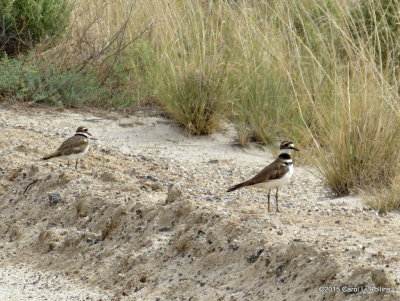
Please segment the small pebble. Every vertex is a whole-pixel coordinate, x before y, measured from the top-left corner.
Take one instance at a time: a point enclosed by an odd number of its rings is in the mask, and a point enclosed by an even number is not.
[[[60,194],[58,193],[49,193],[48,196],[49,202],[50,200],[50,205],[55,205],[61,202],[62,202],[62,198]]]

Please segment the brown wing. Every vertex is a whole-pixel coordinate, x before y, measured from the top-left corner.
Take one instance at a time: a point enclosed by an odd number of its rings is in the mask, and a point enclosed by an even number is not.
[[[61,155],[68,155],[70,154],[82,152],[82,151],[88,143],[88,139],[86,137],[78,135],[75,135],[63,142],[57,150],[56,153],[58,153]]]
[[[274,162],[267,166],[251,179],[247,181],[248,185],[252,185],[272,180],[281,178],[283,175],[289,171],[289,167],[284,164],[280,163],[281,162],[274,161]]]
[[[86,137],[78,135],[76,135],[71,137],[64,141],[58,149],[53,153],[41,159],[46,160],[60,156],[64,156],[76,153],[80,153],[85,148],[88,143],[88,139]]]
[[[228,192],[247,186],[255,185],[256,184],[266,182],[270,180],[277,179],[281,178],[285,173],[289,171],[289,167],[284,164],[283,164],[276,160],[259,172],[257,175],[250,179],[242,183],[236,185],[228,189]]]

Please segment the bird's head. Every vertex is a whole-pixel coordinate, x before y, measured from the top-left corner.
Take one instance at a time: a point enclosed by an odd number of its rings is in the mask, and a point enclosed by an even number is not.
[[[281,154],[284,153],[290,154],[293,151],[299,151],[296,147],[295,149],[294,143],[291,141],[283,141],[280,146],[280,152]]]

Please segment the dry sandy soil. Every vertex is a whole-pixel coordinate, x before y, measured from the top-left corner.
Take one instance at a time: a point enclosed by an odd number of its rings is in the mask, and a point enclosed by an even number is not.
[[[399,300],[400,267],[399,240],[400,217],[397,212],[382,216],[367,208],[357,197],[332,198],[329,191],[309,167],[297,164],[291,184],[281,190],[280,213],[266,212],[266,192],[249,189],[226,193],[226,188],[253,175],[274,159],[271,151],[257,147],[241,148],[234,145],[234,128],[227,124],[219,133],[206,137],[188,137],[173,123],[151,111],[138,112],[133,116],[125,116],[119,113],[61,111],[45,108],[12,107],[0,105],[0,300],[288,300]],[[65,138],[72,135],[79,125],[86,125],[94,137],[91,148],[77,171],[60,160],[40,161],[41,157],[56,149]],[[307,153],[298,154],[296,163]]]

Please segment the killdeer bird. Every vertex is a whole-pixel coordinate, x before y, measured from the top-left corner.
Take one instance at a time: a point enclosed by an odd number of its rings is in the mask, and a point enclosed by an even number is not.
[[[89,135],[91,135],[86,127],[81,126],[77,128],[75,135],[71,137],[64,141],[58,149],[53,153],[41,159],[46,160],[58,157],[68,160],[68,167],[70,160],[76,160],[75,169],[77,171],[78,160],[88,151],[89,147]]]
[[[290,154],[293,150],[300,151],[294,147],[294,143],[290,141],[283,141],[280,146],[280,153],[277,159],[262,170],[258,174],[252,178],[242,183],[236,185],[228,189],[227,192],[233,191],[243,187],[252,187],[257,188],[268,189],[268,211],[270,211],[270,194],[272,189],[276,188],[276,193],[275,197],[276,201],[276,212],[279,212],[278,205],[278,189],[282,186],[288,184],[293,173],[293,162],[291,158]]]

